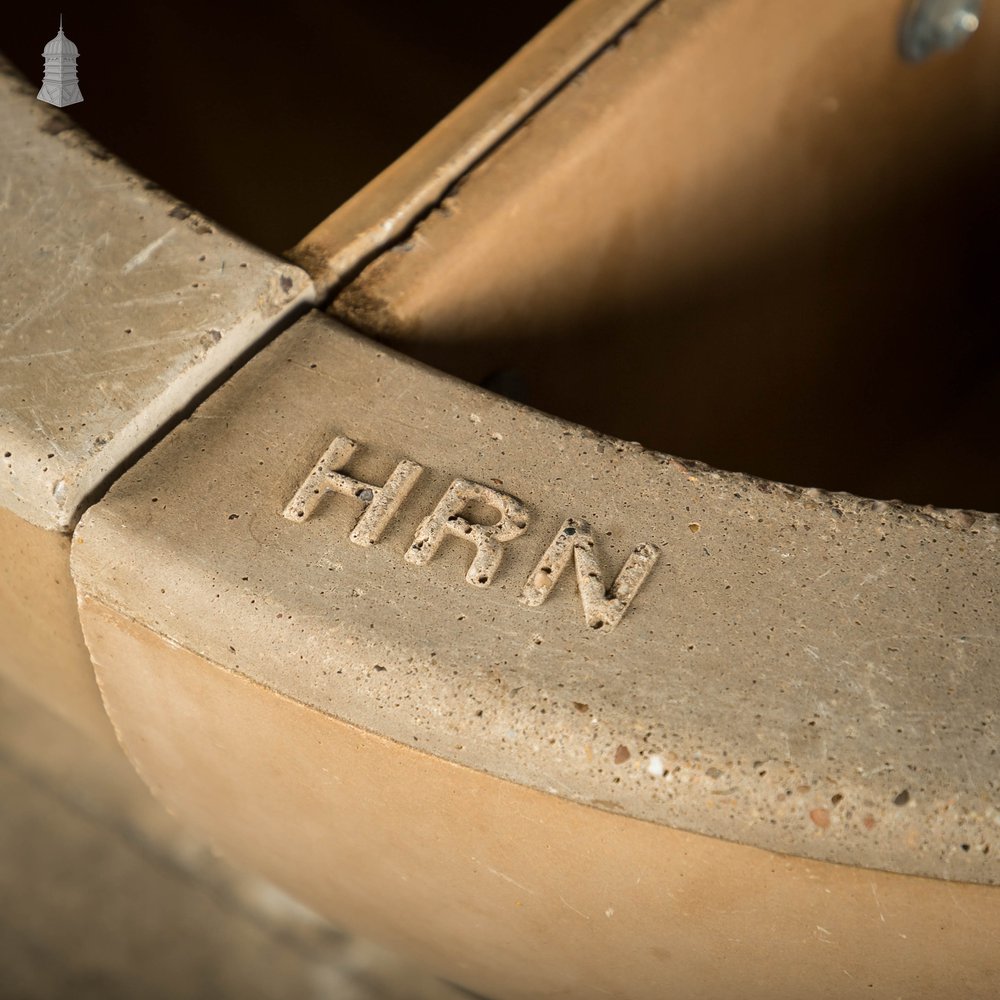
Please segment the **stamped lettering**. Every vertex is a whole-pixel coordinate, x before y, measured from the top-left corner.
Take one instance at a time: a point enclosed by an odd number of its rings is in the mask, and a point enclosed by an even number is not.
[[[528,516],[522,503],[513,497],[488,487],[457,478],[450,486],[433,511],[421,524],[405,557],[407,561],[417,565],[424,565],[431,559],[448,534],[472,542],[477,550],[465,579],[473,586],[488,587],[500,564],[503,553],[503,544],[523,534],[527,528]],[[495,525],[473,524],[460,514],[471,503],[476,501],[494,508],[502,515]]]
[[[600,567],[594,552],[594,541],[591,526],[585,521],[568,518],[529,576],[520,599],[528,607],[540,606],[548,597],[562,573],[572,559],[575,563],[577,581],[586,623],[590,628],[611,630],[620,622],[636,593],[659,558],[659,548],[649,543],[640,544],[630,555],[610,588],[606,587]]]
[[[429,563],[447,537],[454,537],[472,544],[476,549],[465,580],[474,587],[489,587],[501,565],[505,545],[527,533],[530,520],[525,504],[513,496],[468,480],[455,478],[428,516],[421,522],[404,558],[418,567]],[[567,518],[528,578],[519,599],[527,608],[543,605],[571,560],[575,566],[577,583],[586,625],[604,634],[613,630],[620,622],[660,556],[657,546],[645,542],[634,549],[609,588],[596,555],[593,531],[586,520]],[[417,463],[403,459],[383,486],[367,483],[343,473],[358,445],[349,438],[337,436],[284,508],[283,516],[295,523],[308,520],[328,493],[337,493],[359,500],[366,508],[348,537],[355,545],[375,545],[407,498],[424,468]],[[469,507],[479,504],[495,509],[500,518],[493,524],[475,523]]]
[[[336,437],[330,446],[283,511],[283,516],[295,522],[308,519],[327,493],[334,492],[355,498],[364,504],[366,508],[349,535],[350,542],[364,546],[376,543],[415,484],[423,470],[421,466],[408,460],[401,461],[385,484],[381,487],[354,479],[340,472],[350,459],[358,445],[347,437]]]

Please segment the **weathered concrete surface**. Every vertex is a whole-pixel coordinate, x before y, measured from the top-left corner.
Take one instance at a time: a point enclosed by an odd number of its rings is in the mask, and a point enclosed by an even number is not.
[[[307,1000],[456,1000],[463,995],[371,943],[344,935],[260,879],[228,866],[160,808],[119,753],[96,746],[6,685],[0,684],[0,943],[0,994],[13,1000],[210,997],[239,999],[300,997]]]
[[[74,574],[81,592],[212,661],[315,709],[451,761],[582,803],[759,848],[890,871],[987,884],[1000,884],[998,750],[1000,719],[997,516],[881,503],[787,487],[678,461],[550,418],[423,368],[314,315],[298,322],[222,388],[87,513],[74,544]],[[430,561],[407,552],[456,478],[517,498],[500,562],[469,585],[465,578],[476,550],[467,542],[499,513],[474,502],[439,520],[446,539]],[[359,443],[342,473],[359,480],[355,497],[332,491],[301,520],[288,504],[338,435]],[[584,590],[600,584],[585,615],[570,566],[558,580],[558,558],[541,559],[569,517],[592,525],[596,565],[577,570]],[[424,468],[400,509],[354,545],[348,537],[369,498],[373,513],[386,498],[377,491],[403,459]],[[631,603],[616,626],[611,580],[641,546],[661,553],[644,583],[633,574]],[[529,602],[555,578],[550,597],[535,609]]]
[[[311,282],[301,270],[271,257],[230,236],[129,171],[53,109],[39,102],[5,62],[0,64],[0,310],[0,504],[36,526],[58,530],[70,528],[89,493],[273,325],[313,296]]]

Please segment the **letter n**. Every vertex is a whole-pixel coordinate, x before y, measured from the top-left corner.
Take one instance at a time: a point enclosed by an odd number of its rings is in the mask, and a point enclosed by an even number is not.
[[[587,522],[571,518],[566,520],[530,575],[520,597],[521,602],[534,608],[544,603],[571,560],[575,562],[577,581],[586,623],[591,629],[609,632],[618,625],[640,587],[652,569],[659,556],[659,550],[655,545],[644,543],[635,548],[622,568],[611,587],[607,588],[594,552],[593,532]]]

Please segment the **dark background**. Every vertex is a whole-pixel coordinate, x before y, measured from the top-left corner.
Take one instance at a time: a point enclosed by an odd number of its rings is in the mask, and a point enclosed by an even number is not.
[[[36,87],[42,82],[42,46],[57,33],[61,9],[65,34],[80,48],[79,73],[84,102],[64,110],[103,144],[142,173],[256,245],[278,253],[292,245],[416,141],[566,6],[566,0],[506,0],[502,4],[457,0],[322,0],[286,0],[256,5],[206,0],[83,3],[61,0],[59,5],[5,4],[0,24],[0,49]]]

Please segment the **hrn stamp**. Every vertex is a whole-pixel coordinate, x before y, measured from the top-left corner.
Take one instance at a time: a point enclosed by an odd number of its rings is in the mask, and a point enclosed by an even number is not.
[[[422,520],[404,558],[414,565],[427,565],[449,535],[468,542],[476,549],[465,580],[474,587],[489,587],[501,565],[505,545],[528,532],[531,517],[521,500],[490,487],[463,479],[454,479],[430,514]],[[525,583],[519,599],[526,607],[536,607],[545,602],[569,564],[573,562],[586,625],[595,631],[611,632],[619,623],[659,557],[659,549],[651,543],[637,545],[609,587],[597,558],[592,528],[586,521],[569,517],[541,556]],[[419,479],[424,467],[407,459],[401,460],[383,486],[357,480],[343,471],[358,446],[353,440],[340,436],[336,437],[283,510],[284,517],[297,523],[309,519],[329,494],[340,494],[358,500],[365,508],[348,537],[353,544],[375,546]],[[497,510],[500,518],[493,524],[478,524],[463,516],[471,503],[484,504]]]

